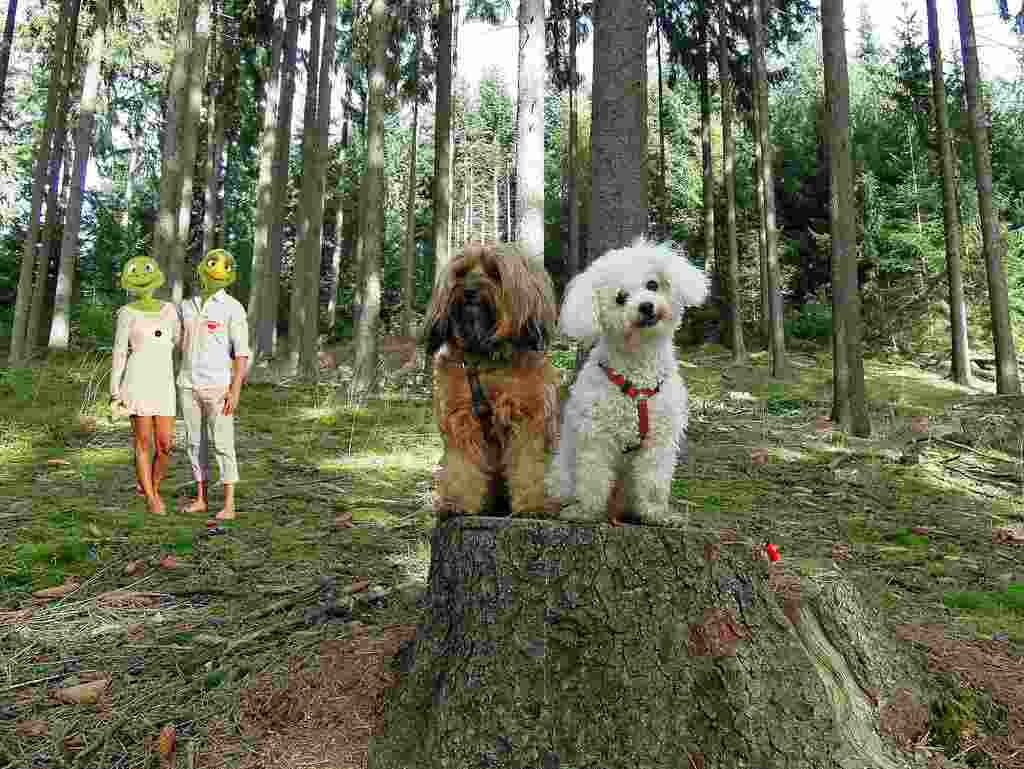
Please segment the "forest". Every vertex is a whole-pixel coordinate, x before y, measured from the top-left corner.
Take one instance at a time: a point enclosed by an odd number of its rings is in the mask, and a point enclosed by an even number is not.
[[[0,68],[0,769],[67,767],[366,767],[399,671],[394,659],[414,638],[430,566],[441,439],[433,413],[423,319],[442,273],[468,243],[518,243],[545,267],[558,296],[589,263],[639,236],[673,242],[710,276],[709,302],[689,309],[675,338],[689,390],[689,453],[672,476],[672,504],[693,518],[692,531],[758,549],[773,542],[785,568],[845,573],[903,646],[919,654],[933,696],[924,707],[890,703],[908,766],[1024,769],[1024,440],[1018,352],[1024,339],[1024,7],[1015,0],[902,0],[898,3],[791,0],[87,0],[8,0]],[[233,255],[239,280],[228,291],[247,311],[251,367],[238,407],[239,519],[206,523],[180,505],[192,487],[180,423],[164,489],[175,512],[156,516],[136,490],[130,429],[106,403],[124,268],[133,257],[150,256],[167,279],[156,296],[175,303],[199,290],[197,269],[215,248]],[[565,397],[584,348],[556,334],[548,351]]]

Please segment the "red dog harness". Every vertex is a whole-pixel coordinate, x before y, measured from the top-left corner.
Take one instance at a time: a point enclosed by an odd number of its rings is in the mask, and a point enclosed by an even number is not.
[[[649,431],[649,420],[648,399],[659,392],[662,382],[658,382],[654,388],[638,388],[621,374],[613,369],[607,364],[602,362],[598,364],[611,382],[619,387],[623,394],[636,401],[638,417],[638,434],[642,444]],[[639,447],[639,445],[627,448],[624,452],[629,452]]]

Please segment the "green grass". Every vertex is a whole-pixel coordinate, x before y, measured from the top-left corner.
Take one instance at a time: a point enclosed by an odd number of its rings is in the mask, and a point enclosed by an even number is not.
[[[943,602],[947,607],[985,614],[995,614],[1007,611],[1024,614],[1024,583],[1008,585],[1005,591],[959,591],[946,593],[943,597]]]

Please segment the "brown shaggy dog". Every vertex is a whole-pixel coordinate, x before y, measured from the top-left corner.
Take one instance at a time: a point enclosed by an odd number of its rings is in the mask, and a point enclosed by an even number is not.
[[[550,280],[544,270],[532,268],[516,244],[482,245],[469,243],[440,278],[424,326],[428,330],[427,353],[434,356],[434,413],[444,440],[445,452],[438,480],[438,510],[440,514],[498,512],[525,513],[546,510],[544,483],[548,457],[556,444],[558,424],[558,377],[545,355],[548,331],[556,319],[557,309]]]

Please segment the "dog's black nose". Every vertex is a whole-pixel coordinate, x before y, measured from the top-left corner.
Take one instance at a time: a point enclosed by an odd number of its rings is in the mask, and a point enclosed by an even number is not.
[[[638,305],[638,310],[641,315],[648,317],[654,317],[654,306],[652,302],[643,302]]]

